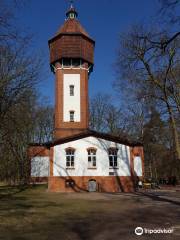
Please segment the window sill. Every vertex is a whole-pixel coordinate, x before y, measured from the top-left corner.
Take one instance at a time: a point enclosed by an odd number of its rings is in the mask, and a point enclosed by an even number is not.
[[[98,168],[96,167],[88,167],[88,169],[89,169],[92,170],[90,169],[96,170]]]
[[[119,167],[109,167],[109,169],[119,169]]]
[[[74,170],[76,168],[72,167],[66,167],[67,170]]]

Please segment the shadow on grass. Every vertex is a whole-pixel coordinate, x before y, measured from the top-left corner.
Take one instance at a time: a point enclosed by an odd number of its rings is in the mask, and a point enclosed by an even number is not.
[[[14,186],[16,187],[8,186],[2,186],[4,187],[0,187],[0,199],[7,198],[8,198],[21,192],[25,191],[28,187],[29,186]]]
[[[135,195],[148,197],[149,198],[153,200],[154,201],[158,201],[163,202],[170,203],[174,205],[180,206],[180,202],[179,201],[175,201],[175,200],[165,198],[161,196],[155,195],[155,193],[149,193],[141,192],[138,192],[134,193]]]
[[[117,239],[121,238],[125,240],[134,239],[134,229],[138,223],[142,226],[155,226],[153,227],[162,226],[162,223],[168,222],[171,224],[175,224],[178,220],[177,208],[171,205],[167,205],[163,204],[158,208],[155,201],[150,202],[152,206],[140,204],[137,209],[136,198],[148,201],[146,197],[150,197],[148,193],[137,193],[125,194],[123,193],[109,194],[104,195],[111,197],[118,195],[115,202],[112,197],[112,202],[104,200],[89,201],[89,198],[83,200],[75,199],[70,197],[66,198],[67,195],[58,194],[42,194],[42,191],[38,191],[39,187],[35,187],[37,191],[29,191],[19,195],[14,194],[10,199],[4,199],[3,204],[0,205],[0,214],[11,224],[0,235],[3,235],[3,240],[10,239],[24,240],[27,239],[31,240],[36,239],[42,240],[46,239],[51,240],[57,239],[64,240],[71,239],[76,240]],[[3,205],[10,210],[1,212]],[[17,228],[15,222],[15,218],[18,224]],[[132,196],[135,196],[134,200],[132,202]],[[8,234],[10,234],[11,238],[7,238]],[[158,198],[153,200],[161,201]],[[127,195],[127,199],[123,197]],[[32,209],[28,210],[32,205]],[[24,216],[26,220],[22,220]]]
[[[47,189],[47,184],[43,184],[45,185],[27,185],[11,186],[0,186],[0,199],[13,197],[14,196],[18,194],[19,193],[23,192],[27,190],[32,190],[39,189],[39,190],[43,189],[43,190]]]

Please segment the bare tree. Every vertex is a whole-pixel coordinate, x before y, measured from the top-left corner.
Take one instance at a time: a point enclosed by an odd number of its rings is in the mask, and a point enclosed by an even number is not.
[[[180,15],[178,9],[179,11],[180,1],[180,0],[159,0],[160,4],[160,7],[159,12],[163,18],[164,16],[168,21],[168,23],[173,24],[180,23]]]
[[[28,182],[29,176],[29,169],[30,165],[28,156],[27,155],[27,148],[29,143],[38,138],[38,135],[41,135],[41,142],[49,139],[51,136],[50,130],[52,126],[51,121],[51,108],[47,106],[42,106],[38,103],[37,84],[40,79],[40,75],[42,67],[41,56],[34,53],[31,44],[32,40],[30,36],[15,28],[15,23],[13,7],[6,1],[1,1],[0,4],[0,120],[0,179],[8,181],[10,183],[24,183]],[[47,126],[49,123],[49,130]]]
[[[107,131],[106,119],[106,115],[110,105],[111,100],[111,96],[106,94],[99,93],[91,99],[90,104],[90,128],[91,128],[98,131]]]
[[[21,31],[16,29],[14,19],[14,13],[12,7],[8,5],[6,1],[1,1],[0,20],[0,78],[0,116],[1,120],[0,125],[0,131],[3,126],[5,117],[11,109],[23,100],[27,90],[34,91],[36,85],[39,80],[42,66],[42,62],[40,56],[34,53],[31,47],[31,42],[32,40],[30,35],[25,34]]]
[[[93,97],[90,102],[90,128],[99,131],[109,133],[113,135],[124,137],[127,137],[128,130],[127,123],[127,119],[125,113],[119,108],[113,104],[113,100],[111,96],[107,94],[105,94],[99,93]]]
[[[163,19],[163,21],[167,23],[169,25],[174,28],[175,25],[179,25],[180,23],[180,16],[179,12],[180,2],[179,0],[159,0],[160,6],[160,8],[158,12]],[[152,42],[153,44],[157,44],[155,45],[163,50],[165,50],[168,45],[170,44],[180,36],[180,31],[174,30],[174,33],[171,34],[167,37],[169,38],[160,38],[157,40]]]
[[[36,106],[33,114],[34,116],[34,128],[31,142],[35,142],[40,144],[43,143],[50,141],[52,141],[53,137],[54,123],[54,111],[53,107],[46,103],[44,104],[38,105]]]
[[[116,87],[120,86],[125,88],[133,94],[134,94],[136,101],[141,101],[145,99],[148,101],[152,100],[158,104],[159,108],[164,109],[163,111],[168,114],[170,121],[174,145],[175,158],[180,160],[180,151],[178,131],[175,115],[179,113],[179,77],[176,71],[179,66],[179,43],[178,39],[166,47],[163,51],[156,43],[156,39],[167,38],[167,33],[152,30],[148,30],[141,26],[135,26],[127,33],[122,35],[121,40],[121,45],[117,61],[118,74],[120,74],[120,78],[117,82]]]

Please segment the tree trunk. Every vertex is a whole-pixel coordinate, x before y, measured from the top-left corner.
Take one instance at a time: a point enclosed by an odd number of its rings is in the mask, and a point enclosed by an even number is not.
[[[172,110],[169,104],[167,103],[169,102],[166,103],[170,119],[171,128],[173,137],[174,148],[175,162],[178,165],[174,167],[177,168],[179,172],[180,158],[180,147],[178,133],[176,126],[176,123],[173,115]]]

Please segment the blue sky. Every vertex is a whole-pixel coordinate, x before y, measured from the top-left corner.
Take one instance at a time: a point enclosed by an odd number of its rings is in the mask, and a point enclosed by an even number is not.
[[[79,15],[78,18],[82,25],[90,35],[96,42],[95,51],[95,61],[94,70],[90,77],[89,84],[89,93],[90,97],[99,92],[108,93],[113,93],[112,83],[115,78],[115,72],[113,67],[116,57],[118,46],[118,37],[120,33],[127,31],[131,25],[140,22],[145,22],[150,21],[157,12],[158,8],[158,0],[88,0],[76,0],[74,4]],[[48,41],[63,23],[65,19],[65,13],[69,6],[69,1],[65,0],[28,0],[24,7],[18,9],[17,18],[17,24],[21,26],[21,28],[26,29],[34,34],[34,45],[35,51],[39,51],[43,52],[44,62],[45,62],[43,79],[40,85],[40,91],[44,93],[49,99],[51,103],[54,103],[54,76],[49,67],[49,56]]]

